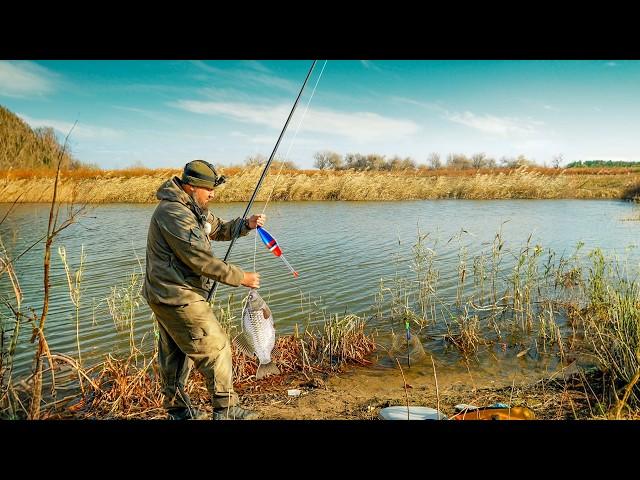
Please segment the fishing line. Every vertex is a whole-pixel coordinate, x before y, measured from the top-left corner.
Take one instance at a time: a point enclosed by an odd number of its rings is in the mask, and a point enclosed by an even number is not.
[[[247,215],[255,199],[261,185],[266,175],[271,162],[274,157],[281,140],[292,117],[309,78],[311,75],[318,60],[314,60],[312,64],[301,88],[297,96],[293,106],[279,135],[277,141],[261,175],[250,199],[241,218],[241,221],[237,222],[236,226],[233,232],[229,246],[222,262],[226,262],[229,256],[231,250],[240,232],[241,228],[245,221]],[[215,279],[207,297],[207,302],[210,302],[217,289],[218,281]]]
[[[280,158],[287,158],[295,141],[301,125],[307,113],[312,99],[314,95],[327,63],[326,59],[316,81],[302,116],[301,116],[291,141],[290,142],[285,156]],[[284,166],[284,161],[281,161],[280,167],[276,176],[272,187],[261,213],[262,215],[266,210],[267,206],[274,192]],[[254,240],[253,269],[256,272],[257,239],[258,235],[255,235]]]
[[[297,126],[293,137],[290,143],[287,151],[283,159],[287,158],[289,154],[297,135],[303,120],[305,117],[312,99],[315,93],[318,84],[322,76],[325,66],[326,68],[327,60],[325,61],[322,68],[311,94],[306,106],[305,110],[299,121]],[[272,195],[275,189],[276,185],[284,166],[284,161],[282,161],[271,191],[267,198],[263,209],[261,213],[264,213]]]
[[[284,166],[284,161],[288,156],[294,143],[302,123],[306,115],[315,92],[327,63],[329,60],[325,60],[324,64],[316,81],[304,111],[297,125],[296,129],[288,147],[287,151],[282,159],[278,173],[277,173],[271,190],[267,198],[261,213],[262,215],[266,210],[267,206],[274,192]],[[257,238],[258,236],[256,233],[254,240],[254,252],[253,259],[254,271],[256,271]]]

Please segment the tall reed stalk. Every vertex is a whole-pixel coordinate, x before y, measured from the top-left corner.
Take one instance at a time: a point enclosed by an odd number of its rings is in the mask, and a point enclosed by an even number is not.
[[[86,257],[84,250],[84,245],[82,245],[78,270],[72,272],[67,260],[66,250],[64,246],[58,246],[58,252],[63,264],[65,270],[70,297],[71,301],[75,308],[76,341],[78,356],[78,367],[82,369],[82,359],[80,343],[80,316],[81,298],[82,294],[81,290],[82,278],[84,270],[84,264]],[[81,374],[78,371],[79,383],[84,394],[84,387]]]

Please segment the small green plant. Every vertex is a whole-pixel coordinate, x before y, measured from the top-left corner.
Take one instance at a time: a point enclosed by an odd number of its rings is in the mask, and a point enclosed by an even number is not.
[[[115,286],[111,286],[111,293],[106,299],[109,311],[115,326],[118,331],[123,331],[129,328],[129,334],[130,352],[138,354],[139,350],[136,346],[134,336],[136,313],[143,301],[141,293],[143,285],[143,275],[134,271],[129,276],[127,281]]]

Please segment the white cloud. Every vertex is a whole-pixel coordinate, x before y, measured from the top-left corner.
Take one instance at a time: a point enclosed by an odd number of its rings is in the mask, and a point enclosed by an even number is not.
[[[371,61],[369,60],[361,60],[360,62],[365,68],[370,69],[375,71],[380,72],[382,71],[380,67],[379,67]]]
[[[54,91],[54,80],[57,75],[47,69],[29,61],[0,61],[0,95],[12,97],[23,97],[37,95],[45,95]]]
[[[218,77],[239,82],[258,84],[281,89],[290,92],[298,92],[299,86],[293,82],[287,79],[273,75],[266,67],[258,62],[248,62],[249,69],[226,70],[213,66],[202,61],[192,61],[193,64],[202,70],[213,74]]]
[[[271,73],[271,70],[263,64],[261,62],[253,60],[247,60],[240,62],[244,65],[255,70],[265,73]]]
[[[300,131],[313,132],[343,136],[356,141],[392,140],[409,136],[417,132],[419,128],[417,124],[408,120],[400,120],[384,117],[376,113],[366,112],[345,113],[324,109],[309,109],[300,127]],[[221,115],[240,121],[268,126],[275,129],[281,129],[290,111],[290,106],[284,104],[271,106],[232,102],[209,102],[182,100],[172,105],[191,112],[212,115]],[[293,130],[297,128],[298,118],[292,120]]]
[[[112,108],[125,111],[130,112],[136,113],[153,120],[158,121],[169,124],[175,124],[175,119],[163,113],[151,110],[134,107],[125,106],[117,105],[112,105]]]
[[[469,111],[460,112],[451,112],[437,103],[417,101],[409,98],[397,97],[392,97],[395,101],[418,106],[440,113],[446,119],[489,134],[505,136],[530,136],[538,133],[538,127],[544,125],[543,122],[530,119],[525,119],[514,117],[502,117],[486,114],[481,116]],[[548,104],[543,107],[550,110],[556,109]]]
[[[413,99],[402,97],[392,96],[391,100],[402,103],[406,103],[408,104],[417,106],[442,113],[447,113],[447,110],[439,104],[432,102],[428,102],[418,101]]]
[[[71,132],[74,123],[63,120],[45,119],[41,119],[33,118],[18,112],[18,116],[28,123],[32,128],[45,127],[50,127],[59,133],[64,137],[71,131],[70,138],[87,139],[112,139],[124,136],[124,132],[107,127],[83,124],[79,121]]]
[[[509,117],[499,117],[486,114],[482,117],[468,111],[461,113],[455,113],[447,112],[446,116],[449,120],[489,134],[495,134],[504,136],[517,135],[522,135],[527,136],[537,133],[537,126],[542,124],[542,122],[521,119]]]

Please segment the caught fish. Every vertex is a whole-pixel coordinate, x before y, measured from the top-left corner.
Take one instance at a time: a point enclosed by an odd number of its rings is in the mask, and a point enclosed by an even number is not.
[[[249,357],[257,356],[259,363],[255,378],[259,379],[272,374],[279,374],[280,370],[272,360],[271,356],[275,343],[275,331],[272,314],[268,306],[255,289],[251,289],[249,293],[246,305],[242,315],[243,332],[234,339],[236,346]]]

